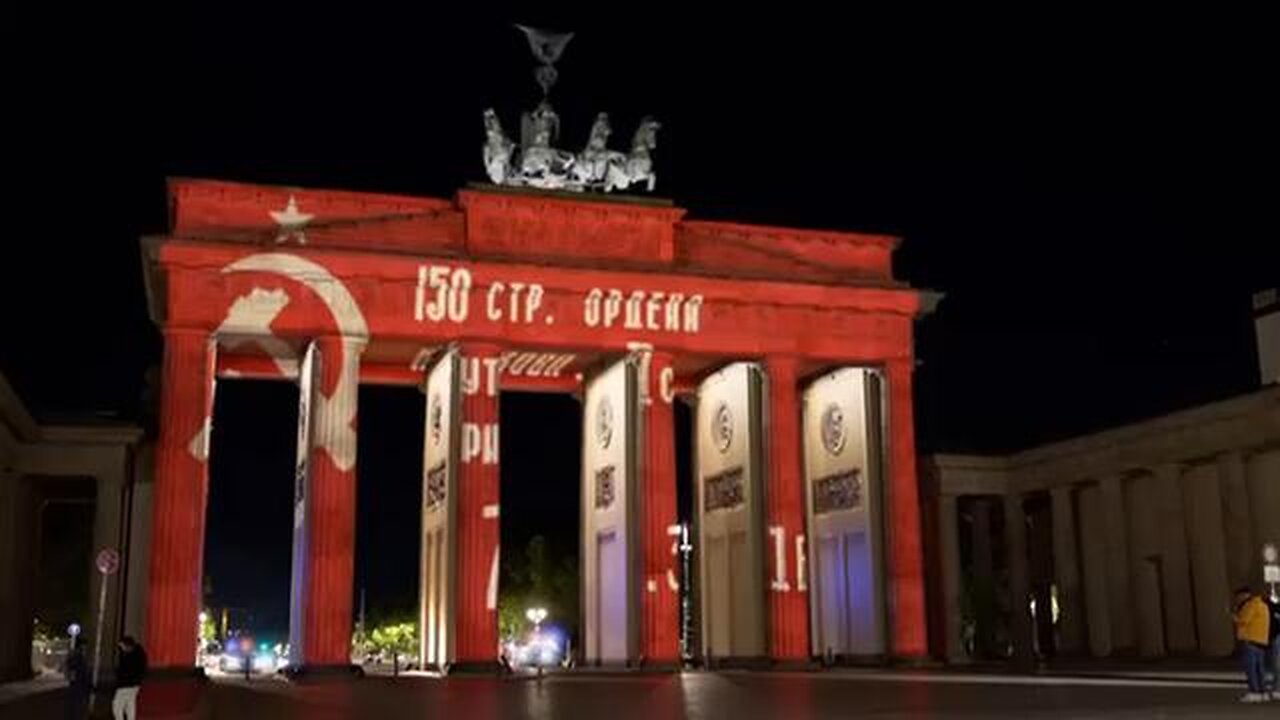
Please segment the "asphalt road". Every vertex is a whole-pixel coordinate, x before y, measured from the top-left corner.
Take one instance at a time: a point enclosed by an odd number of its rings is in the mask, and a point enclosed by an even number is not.
[[[824,718],[1221,718],[1280,717],[1280,703],[1255,706],[1237,704],[1240,689],[1215,683],[973,676],[942,673],[830,672],[826,673],[727,673],[616,676],[602,675],[550,676],[541,681],[526,679],[402,677],[292,684],[278,679],[220,680],[204,685],[194,717],[251,720],[262,718],[341,720],[348,718],[499,718],[625,720],[633,718],[729,718],[733,720]],[[0,705],[0,718],[63,718],[63,691],[54,689]]]

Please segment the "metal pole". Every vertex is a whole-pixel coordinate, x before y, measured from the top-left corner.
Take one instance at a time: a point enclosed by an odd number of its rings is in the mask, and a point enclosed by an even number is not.
[[[92,712],[96,703],[98,682],[99,683],[101,650],[103,627],[103,620],[105,612],[105,603],[107,591],[108,575],[100,572],[100,589],[95,634],[94,660],[91,684],[91,696],[90,711]]]

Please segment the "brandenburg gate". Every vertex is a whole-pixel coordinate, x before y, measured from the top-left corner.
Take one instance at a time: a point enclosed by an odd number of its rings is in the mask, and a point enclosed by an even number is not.
[[[507,138],[494,111],[485,113],[484,165],[492,184],[471,186],[446,199],[180,179],[169,182],[170,228],[143,242],[150,310],[164,337],[160,428],[156,457],[145,640],[153,667],[190,670],[201,589],[213,399],[219,378],[268,378],[297,383],[300,391],[290,610],[290,662],[300,673],[351,666],[358,390],[362,383],[420,386],[424,399],[420,596],[422,663],[442,669],[495,667],[499,650],[497,607],[500,514],[522,510],[502,505],[499,394],[506,389],[574,393],[583,399],[581,505],[582,663],[670,668],[678,665],[680,583],[691,582],[698,602],[700,655],[711,664],[924,657],[926,620],[913,422],[913,322],[922,311],[922,294],[893,278],[891,260],[898,240],[885,236],[693,220],[667,200],[607,194],[634,185],[653,190],[657,121],[642,120],[627,154],[608,150],[609,119],[598,115],[585,150],[575,155],[551,147],[560,124],[546,98],[565,37],[531,36],[545,98],[523,121],[520,145]],[[693,402],[695,572],[684,579],[673,546],[677,515],[674,402]]]

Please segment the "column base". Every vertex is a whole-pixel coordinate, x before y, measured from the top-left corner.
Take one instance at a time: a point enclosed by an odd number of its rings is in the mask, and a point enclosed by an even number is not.
[[[299,666],[292,666],[283,670],[282,674],[291,681],[300,682],[338,680],[350,680],[363,678],[365,674],[362,667],[352,664],[306,664]]]
[[[164,717],[171,718],[197,717],[201,698],[209,682],[203,667],[157,667],[148,671],[138,697],[138,716],[142,718]],[[111,693],[106,693],[99,701],[99,707],[110,707]]]
[[[457,662],[449,666],[448,673],[451,676],[461,675],[465,676],[470,675],[500,675],[505,673],[506,669],[502,664],[495,660],[491,661],[463,661]]]
[[[822,665],[815,658],[797,659],[783,659],[771,660],[770,669],[782,671],[797,672],[812,672],[822,669]]]
[[[198,680],[203,681],[208,680],[208,676],[203,666],[174,666],[170,667],[157,667],[147,669],[144,683],[148,684],[152,681],[169,682],[183,680]]]
[[[928,655],[914,655],[910,656],[899,656],[886,659],[883,663],[894,667],[913,669],[940,669],[948,666],[967,665],[972,661],[966,656],[962,661],[943,661]]]
[[[861,655],[857,654],[835,654],[828,659],[818,655],[816,659],[824,665],[829,666],[858,667],[882,667],[888,665],[894,659],[889,656],[882,654]]]
[[[732,669],[766,670],[771,668],[773,661],[766,656],[733,656],[729,657],[705,657],[705,668],[709,670]]]
[[[682,669],[682,665],[678,660],[668,659],[656,659],[651,661],[642,659],[635,671],[642,673],[673,673],[678,672]]]

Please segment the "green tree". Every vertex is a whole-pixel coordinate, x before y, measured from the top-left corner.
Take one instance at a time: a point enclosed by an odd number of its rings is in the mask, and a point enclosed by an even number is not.
[[[203,618],[199,624],[199,638],[204,644],[217,639],[217,625],[214,618],[213,613],[207,611],[202,614]]]
[[[370,649],[387,654],[398,653],[402,656],[416,655],[418,650],[418,630],[416,622],[402,622],[383,625],[373,629],[369,634],[367,644]]]
[[[508,554],[503,560],[503,582],[500,590],[498,606],[500,637],[504,640],[517,638],[532,629],[525,615],[527,609],[534,606],[545,607],[548,611],[548,621],[562,627],[572,635],[577,632],[578,618],[578,571],[576,558],[555,548],[542,536],[533,536],[521,552]]]

